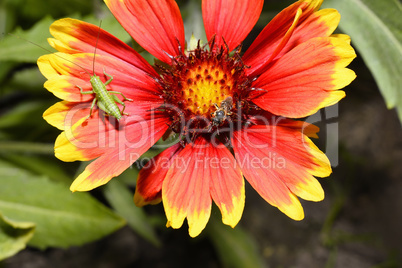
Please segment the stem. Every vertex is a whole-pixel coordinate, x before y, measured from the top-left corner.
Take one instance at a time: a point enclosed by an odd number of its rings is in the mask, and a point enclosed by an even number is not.
[[[0,154],[3,153],[14,152],[12,153],[18,152],[27,153],[42,154],[46,154],[53,155],[54,153],[54,145],[52,144],[35,143],[31,142],[20,142],[8,141],[6,142],[0,142]]]

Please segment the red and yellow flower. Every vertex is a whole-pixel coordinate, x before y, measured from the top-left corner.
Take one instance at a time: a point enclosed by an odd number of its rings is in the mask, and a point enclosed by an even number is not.
[[[265,200],[293,219],[300,220],[305,216],[298,197],[317,202],[324,198],[324,192],[315,177],[327,177],[331,172],[329,160],[309,139],[317,137],[318,128],[313,125],[291,119],[309,116],[322,108],[336,103],[346,95],[341,89],[355,78],[355,73],[346,67],[355,56],[348,36],[333,33],[341,18],[335,9],[318,10],[323,0],[300,0],[279,13],[263,30],[242,56],[240,45],[256,23],[262,10],[263,0],[202,0],[202,10],[208,45],[186,46],[183,23],[178,6],[174,0],[105,0],[108,7],[121,24],[138,43],[162,63],[152,67],[133,49],[97,26],[73,19],[61,19],[52,24],[50,31],[53,36],[48,42],[61,53],[42,56],[38,61],[39,68],[47,79],[44,87],[63,100],[44,112],[44,119],[63,131],[55,142],[55,156],[64,161],[84,161],[93,160],[71,185],[71,191],[87,191],[104,184],[125,170],[164,135],[175,133],[178,142],[165,150],[149,162],[140,172],[134,198],[138,206],[163,202],[169,227],[180,228],[187,217],[191,237],[197,236],[205,227],[210,217],[212,201],[219,207],[224,223],[234,227],[241,218],[245,202],[244,177]],[[124,101],[127,114],[119,121],[96,108],[88,118],[94,94],[80,94],[79,86],[85,91],[91,91],[90,77],[95,57],[94,72],[105,82],[108,78],[104,72],[113,76],[113,81],[107,86],[108,90],[120,92],[133,101]]]

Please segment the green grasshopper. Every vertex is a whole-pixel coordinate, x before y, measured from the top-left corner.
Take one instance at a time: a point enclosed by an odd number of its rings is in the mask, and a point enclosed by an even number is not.
[[[57,56],[77,66],[85,71],[90,77],[90,81],[92,89],[91,91],[84,91],[80,86],[76,85],[80,90],[80,94],[95,94],[94,98],[91,105],[90,112],[86,120],[91,117],[93,109],[96,103],[100,110],[104,111],[108,116],[112,116],[119,120],[121,119],[123,115],[130,115],[124,112],[126,107],[123,101],[120,100],[117,96],[111,94],[120,94],[124,100],[128,101],[132,101],[134,100],[125,97],[123,93],[116,91],[107,90],[106,86],[110,84],[113,80],[113,76],[106,73],[104,68],[103,72],[105,76],[110,77],[104,84],[101,80],[100,77],[96,75],[94,71],[95,67],[95,59],[98,41],[99,39],[101,25],[99,25],[99,30],[97,38],[94,52],[93,63],[93,73],[92,75],[84,68],[76,63],[69,60],[59,55],[55,54]],[[53,53],[49,50],[37,44],[23,38],[16,36],[21,39],[22,39],[47,51]],[[121,111],[117,105],[117,103],[124,107]]]
[[[124,112],[126,107],[123,101],[120,100],[117,96],[111,94],[120,94],[124,100],[131,101],[133,99],[126,98],[121,92],[115,91],[108,91],[105,87],[112,82],[113,76],[106,73],[104,68],[103,72],[105,76],[110,77],[104,84],[100,79],[100,77],[96,75],[94,71],[95,67],[95,59],[98,41],[99,39],[101,24],[99,26],[99,30],[95,46],[93,61],[93,75],[91,75],[82,67],[78,65],[81,68],[90,76],[90,82],[92,87],[92,91],[84,91],[80,86],[76,85],[80,90],[80,94],[96,94],[90,108],[90,113],[87,119],[92,116],[92,111],[96,103],[98,105],[99,109],[103,110],[107,115],[112,116],[119,120],[121,119],[122,115],[130,115]],[[120,110],[116,103],[118,103],[124,107]]]
[[[95,94],[95,97],[91,105],[90,112],[88,119],[92,115],[92,111],[96,103],[98,105],[99,109],[103,110],[107,115],[115,117],[117,120],[121,119],[122,115],[130,115],[124,112],[126,106],[125,106],[124,102],[120,100],[117,96],[111,94],[119,94],[125,99],[123,100],[132,101],[132,99],[126,98],[121,92],[115,91],[107,91],[106,86],[112,82],[113,76],[106,73],[104,69],[104,74],[110,78],[104,84],[96,74],[90,75],[90,82],[92,87],[92,91],[84,91],[80,86],[76,85],[80,90],[80,94]],[[119,107],[117,106],[116,102],[122,105],[124,108],[120,111]]]

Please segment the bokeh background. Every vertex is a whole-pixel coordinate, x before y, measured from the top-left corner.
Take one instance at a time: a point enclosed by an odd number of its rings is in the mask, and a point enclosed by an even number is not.
[[[241,221],[234,230],[221,224],[219,211],[215,208],[206,230],[195,239],[189,237],[186,224],[179,230],[167,229],[162,205],[134,208],[132,196],[138,169],[134,166],[109,185],[88,193],[71,195],[67,187],[85,164],[61,162],[53,156],[53,143],[60,131],[47,124],[42,118],[42,112],[59,100],[43,88],[44,78],[39,72],[35,63],[38,57],[48,52],[26,41],[30,41],[50,49],[46,42],[49,26],[56,18],[73,17],[98,25],[102,19],[102,28],[134,46],[136,46],[101,1],[57,0],[0,0],[0,257],[0,267],[10,268],[75,267],[296,267],[382,268],[402,267],[402,132],[397,110],[388,109],[402,104],[402,10],[400,0],[325,0],[324,7],[337,8],[343,16],[339,31],[350,34],[358,56],[350,66],[357,74],[357,79],[345,89],[347,96],[336,106],[322,110],[311,118],[321,129],[317,143],[321,149],[328,152],[334,166],[332,176],[320,180],[326,193],[326,199],[320,203],[303,202],[306,216],[302,222],[295,222],[264,201],[250,186],[246,184],[246,207]],[[87,225],[74,223],[69,231],[63,224],[63,218],[55,212],[54,217],[30,218],[14,212],[24,206],[34,210],[53,202],[61,207],[68,203],[76,210],[85,205],[76,204],[68,198],[77,198],[103,215],[99,221],[89,221]],[[178,1],[185,24],[187,41],[192,32],[199,38],[204,38],[199,0]],[[272,1],[265,1],[262,17],[244,43],[244,50],[274,15],[294,1]],[[152,57],[143,51],[142,55],[152,62]],[[151,149],[145,157],[159,153]],[[49,239],[59,232],[60,237]],[[81,240],[72,237],[82,236]]]

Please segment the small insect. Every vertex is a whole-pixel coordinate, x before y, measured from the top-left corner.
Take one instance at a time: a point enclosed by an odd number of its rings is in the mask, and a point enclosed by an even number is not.
[[[122,96],[125,101],[134,101],[126,97],[125,97],[123,93],[116,91],[107,90],[106,86],[110,84],[113,79],[113,75],[107,74],[105,69],[103,69],[103,74],[109,78],[104,84],[101,80],[100,77],[95,74],[95,59],[98,41],[99,39],[101,24],[100,24],[94,52],[93,61],[93,66],[92,75],[84,68],[78,64],[67,59],[59,55],[53,54],[77,66],[85,71],[90,77],[90,81],[92,90],[88,91],[84,91],[80,86],[76,85],[76,87],[80,89],[80,94],[95,94],[94,98],[91,105],[90,112],[86,120],[91,117],[93,109],[97,103],[99,109],[105,112],[109,116],[114,116],[117,120],[121,119],[123,115],[130,115],[124,112],[126,107],[123,101],[120,100],[117,96],[111,94],[118,94]],[[16,36],[21,39],[22,39],[47,51],[53,53],[47,49],[37,44],[23,38]],[[123,106],[121,111],[117,105],[117,103]]]
[[[99,25],[99,30],[95,46],[93,61],[93,75],[89,74],[90,78],[90,82],[92,87],[92,91],[84,91],[80,86],[76,85],[80,90],[80,94],[95,94],[95,97],[91,105],[89,117],[88,115],[87,119],[91,117],[93,109],[96,103],[99,108],[104,111],[107,115],[112,116],[119,120],[121,119],[122,115],[130,115],[124,112],[126,107],[123,101],[120,100],[117,96],[111,94],[118,94],[122,96],[124,100],[132,101],[132,99],[127,98],[120,92],[107,90],[106,87],[108,85],[112,82],[113,76],[106,73],[104,68],[103,72],[105,76],[110,77],[104,84],[100,79],[100,77],[96,75],[94,71],[95,65],[95,57],[100,33],[100,29],[101,25]],[[116,103],[122,104],[123,108],[124,109],[120,110]],[[78,65],[76,65],[84,69],[88,73],[85,69]]]
[[[218,126],[222,124],[227,118],[227,116],[233,115],[232,114],[231,110],[233,106],[233,101],[232,97],[228,96],[225,100],[224,99],[221,103],[219,107],[217,104],[214,104],[216,111],[211,115],[212,117],[212,124],[216,126]]]
[[[112,82],[113,76],[106,73],[105,69],[104,71],[105,76],[111,78],[104,83],[100,79],[96,74],[90,75],[90,82],[92,87],[92,91],[84,91],[80,86],[76,85],[80,90],[80,94],[95,94],[95,97],[91,104],[90,113],[87,118],[91,117],[93,109],[96,103],[99,109],[103,110],[107,115],[115,117],[117,120],[121,119],[122,115],[130,115],[124,112],[126,107],[123,101],[120,100],[117,96],[111,94],[120,94],[123,98],[123,99],[128,101],[132,101],[132,99],[127,98],[120,92],[107,90],[106,87],[108,85]],[[124,109],[120,110],[116,103],[122,104],[123,108]]]

